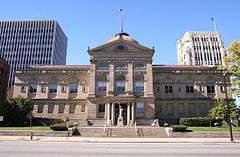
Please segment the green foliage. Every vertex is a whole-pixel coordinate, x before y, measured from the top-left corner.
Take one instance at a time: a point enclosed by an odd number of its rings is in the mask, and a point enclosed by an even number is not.
[[[30,112],[33,108],[32,103],[29,99],[26,99],[21,97],[17,97],[13,99],[8,103],[1,103],[0,106],[1,113],[4,117],[4,122],[9,123],[15,124],[19,123],[23,123],[28,121],[28,116]]]
[[[65,123],[59,123],[57,124],[50,125],[50,129],[52,129],[54,131],[66,131],[69,129],[67,128]]]
[[[238,78],[233,80],[232,81],[232,85],[235,86],[240,86],[240,42],[238,41],[233,41],[228,49],[228,55],[224,58],[225,60],[225,62],[228,66],[228,71],[236,78]],[[234,93],[236,93],[240,94],[240,89],[233,89]]]
[[[239,116],[239,112],[235,103],[233,102],[229,103],[229,108],[230,114],[228,111],[227,105],[225,101],[221,100],[218,100],[214,105],[214,106],[209,112],[209,117],[216,120],[223,120],[227,121],[229,116],[232,118],[235,118]]]
[[[210,126],[210,124],[213,125],[216,121],[219,124],[221,124],[221,120],[213,120],[207,117],[192,117],[188,118],[180,118],[179,123],[181,124],[179,125],[192,126],[197,126],[201,127],[206,126]]]
[[[170,126],[172,127],[174,132],[186,132],[188,127],[184,125],[174,125]]]

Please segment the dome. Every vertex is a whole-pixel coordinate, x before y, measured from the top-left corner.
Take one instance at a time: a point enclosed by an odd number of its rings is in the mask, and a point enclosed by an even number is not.
[[[139,44],[136,40],[129,36],[129,34],[125,33],[121,32],[123,33],[119,33],[114,36],[114,37],[107,41],[107,43],[108,43],[121,39],[131,42],[133,42],[137,44]]]

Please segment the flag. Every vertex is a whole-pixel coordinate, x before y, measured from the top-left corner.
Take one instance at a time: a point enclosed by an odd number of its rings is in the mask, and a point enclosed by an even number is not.
[[[122,12],[123,10],[123,8],[120,8],[115,11],[117,12]]]

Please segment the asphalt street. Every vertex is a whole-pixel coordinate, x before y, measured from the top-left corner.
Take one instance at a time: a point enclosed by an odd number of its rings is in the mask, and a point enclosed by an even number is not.
[[[157,157],[161,156],[166,157],[199,157],[197,156],[212,157],[214,156],[219,157],[240,157],[240,144],[234,143],[170,143],[94,143],[72,142],[50,142],[28,141],[0,141],[0,157],[64,157],[76,157],[74,156],[82,157],[80,156],[89,157],[104,157],[117,156],[126,157],[130,156],[143,157]]]

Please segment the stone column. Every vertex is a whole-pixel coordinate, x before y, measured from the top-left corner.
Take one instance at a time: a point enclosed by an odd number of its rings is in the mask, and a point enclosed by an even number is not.
[[[130,62],[128,64],[128,75],[127,90],[125,90],[129,93],[128,94],[132,95],[133,89],[133,64],[134,63]]]
[[[107,111],[108,104],[106,102],[105,107],[105,111],[104,118],[107,119],[107,115],[108,109]]]
[[[33,111],[33,115],[38,113],[38,105],[34,105]]]
[[[111,125],[110,114],[111,114],[110,103],[108,103],[107,106],[107,121],[106,122],[109,127]]]
[[[152,69],[152,65],[151,63],[147,63],[146,68],[146,74],[143,76],[145,77],[144,80],[144,96],[152,97],[154,96],[153,91],[153,78]]]
[[[130,125],[132,125],[133,127],[135,120],[135,110],[134,103],[131,103],[131,121]]]
[[[48,105],[44,105],[43,108],[43,114],[48,114]]]
[[[69,114],[69,104],[65,104],[64,112],[65,114]]]
[[[112,125],[114,125],[115,117],[115,104],[113,102],[111,107],[112,107],[111,117]]]
[[[54,105],[54,108],[53,112],[54,114],[58,114],[58,111],[59,105]]]
[[[96,65],[94,63],[90,65],[92,65],[92,66],[90,70],[90,74],[89,87],[89,96],[91,97],[95,97],[95,77]]]
[[[110,81],[109,79],[108,90],[108,95],[110,96],[114,96],[114,64],[111,63],[109,67],[109,77]]]
[[[127,106],[127,125],[130,125],[130,120],[131,116],[130,111],[130,103],[128,103]]]

